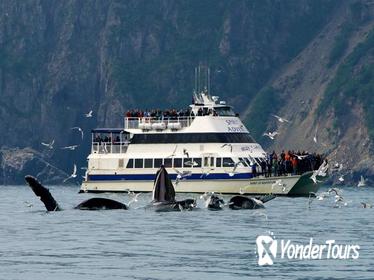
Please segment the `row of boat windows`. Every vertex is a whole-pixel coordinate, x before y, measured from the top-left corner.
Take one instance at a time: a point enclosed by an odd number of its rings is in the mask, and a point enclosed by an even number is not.
[[[182,143],[255,143],[254,139],[247,133],[235,133],[229,132],[231,133],[154,133],[150,134],[146,133],[139,134],[135,134],[131,140],[131,144],[159,144]]]
[[[202,158],[157,158],[153,159],[149,158],[141,159],[129,159],[126,168],[159,168],[162,164],[166,167],[173,168],[179,168],[184,167],[188,168],[195,167],[193,168],[210,167],[233,167],[234,163],[233,159],[228,157],[216,157],[218,158],[210,157],[206,157]],[[123,158],[119,163],[119,167],[123,167]]]

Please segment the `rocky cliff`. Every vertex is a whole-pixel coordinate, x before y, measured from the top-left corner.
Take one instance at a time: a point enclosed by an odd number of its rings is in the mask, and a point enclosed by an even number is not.
[[[369,175],[372,164],[373,117],[370,90],[374,80],[372,74],[372,40],[370,36],[373,25],[373,4],[363,1],[228,1],[224,0],[154,1],[49,1],[39,0],[17,1],[0,1],[0,89],[1,167],[0,182],[5,184],[22,182],[24,172],[40,172],[45,181],[60,183],[62,177],[72,169],[72,162],[77,162],[79,167],[84,166],[89,147],[89,132],[91,128],[102,126],[114,127],[121,126],[123,113],[130,108],[171,108],[184,106],[190,102],[193,83],[193,68],[200,63],[209,64],[212,70],[212,92],[231,102],[241,114],[259,141],[270,149],[290,148],[295,149],[322,150],[340,161],[354,160],[348,164],[351,169],[365,169]],[[273,144],[267,141],[261,134],[268,129],[278,129],[281,135]],[[271,116],[272,112],[292,120],[290,125],[279,127]],[[75,151],[66,151],[59,148],[74,144],[80,145]],[[83,142],[78,131],[70,127],[81,126],[86,133]],[[55,139],[53,150],[41,145]],[[83,115],[93,109],[92,119]],[[318,144],[311,140],[317,131]],[[354,77],[357,83],[343,83]]]

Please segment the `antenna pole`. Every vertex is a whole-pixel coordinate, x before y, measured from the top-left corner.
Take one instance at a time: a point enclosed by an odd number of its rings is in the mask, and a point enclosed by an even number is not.
[[[207,70],[208,74],[207,76],[209,77],[207,77],[208,83],[208,93],[210,96],[210,69],[208,66]]]

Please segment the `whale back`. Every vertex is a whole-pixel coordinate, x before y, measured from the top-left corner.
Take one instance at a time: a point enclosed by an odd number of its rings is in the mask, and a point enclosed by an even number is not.
[[[174,202],[175,200],[175,190],[170,178],[164,166],[161,166],[159,170],[157,171],[156,176],[154,183],[152,195],[153,202]]]

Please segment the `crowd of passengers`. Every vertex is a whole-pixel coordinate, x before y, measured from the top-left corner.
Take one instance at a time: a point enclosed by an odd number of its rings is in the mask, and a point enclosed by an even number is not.
[[[128,118],[152,118],[161,120],[162,119],[176,119],[182,117],[195,117],[195,113],[189,108],[187,109],[181,110],[172,109],[162,110],[158,109],[141,111],[136,109],[127,111],[125,115]],[[217,116],[217,114],[215,110],[211,108],[201,107],[200,107],[197,112],[196,116],[205,116],[210,115]]]
[[[101,137],[101,135],[99,134],[97,134],[94,139],[94,142],[101,143],[99,144],[104,143],[110,143],[114,144],[116,143],[120,143],[120,137],[118,136],[115,137],[117,138],[113,138],[113,142],[112,143],[112,138],[109,136]]]
[[[268,155],[265,161],[261,161],[260,166],[256,162],[252,166],[252,172],[255,176],[259,175],[263,175],[267,177],[276,176],[280,176],[290,174],[303,174],[304,172],[316,170],[320,167],[324,160],[326,160],[322,155],[314,153],[313,154],[303,151],[304,152],[296,151],[298,152],[290,151],[282,151],[279,155],[274,151]]]

